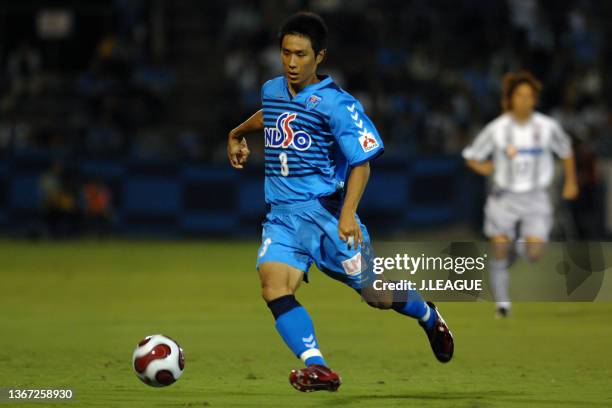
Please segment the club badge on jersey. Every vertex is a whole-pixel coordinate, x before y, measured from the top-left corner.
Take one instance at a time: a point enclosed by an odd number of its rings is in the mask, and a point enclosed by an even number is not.
[[[313,94],[308,99],[306,103],[306,108],[307,110],[311,110],[315,108],[320,102],[322,98],[318,96]]]

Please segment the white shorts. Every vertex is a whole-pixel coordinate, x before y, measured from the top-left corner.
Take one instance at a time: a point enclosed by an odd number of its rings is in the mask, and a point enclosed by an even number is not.
[[[484,233],[488,237],[503,235],[514,241],[517,237],[517,228],[519,237],[524,238],[530,236],[539,238],[544,241],[548,241],[549,236],[552,226],[552,218],[553,212],[547,190],[535,190],[523,193],[516,193],[505,191],[499,191],[491,193],[488,198],[485,207]]]

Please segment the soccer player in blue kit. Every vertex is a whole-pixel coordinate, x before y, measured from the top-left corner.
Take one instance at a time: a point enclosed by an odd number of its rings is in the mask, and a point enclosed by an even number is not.
[[[416,319],[427,335],[436,359],[446,363],[452,358],[454,347],[452,334],[434,304],[424,301],[416,291],[401,294],[375,291],[372,287],[367,263],[371,256],[369,234],[355,212],[370,176],[370,161],[383,154],[384,146],[378,132],[358,101],[334,83],[331,77],[318,75],[317,68],[326,56],[327,28],[321,17],[313,13],[301,12],[290,17],[280,26],[279,39],[284,75],[267,81],[262,88],[262,109],[229,133],[228,156],[233,167],[242,169],[250,153],[243,135],[264,129],[265,145],[265,195],[269,210],[263,225],[262,242],[258,252],[257,267],[261,281],[262,295],[274,317],[276,329],[292,352],[305,363],[305,368],[290,371],[290,383],[299,391],[337,390],[341,383],[339,375],[329,368],[319,347],[312,320],[304,307],[295,299],[295,294],[313,262],[326,274],[352,287],[373,307],[389,309]]]

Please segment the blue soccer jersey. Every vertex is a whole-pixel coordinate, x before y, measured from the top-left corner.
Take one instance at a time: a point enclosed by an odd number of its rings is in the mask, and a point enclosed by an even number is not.
[[[283,75],[266,82],[262,88],[262,99],[264,119],[265,153],[265,190],[266,202],[272,205],[298,203],[333,194],[342,189],[348,173],[349,168],[365,163],[382,154],[384,148],[383,143],[374,125],[364,112],[363,108],[357,100],[334,83],[331,77],[326,76],[318,83],[307,86],[294,97],[289,93],[287,81]]]

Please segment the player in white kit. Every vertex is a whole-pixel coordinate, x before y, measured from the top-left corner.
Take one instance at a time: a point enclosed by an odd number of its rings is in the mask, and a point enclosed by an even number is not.
[[[491,283],[496,303],[496,317],[505,317],[509,314],[511,305],[509,294],[509,269],[514,250],[532,263],[540,258],[551,229],[553,212],[547,190],[553,180],[554,166],[553,152],[563,161],[564,175],[563,199],[574,200],[578,194],[574,157],[570,139],[555,120],[541,113],[534,111],[541,88],[541,83],[526,71],[515,74],[511,73],[504,75],[502,102],[503,113],[484,128],[477,136],[471,145],[464,149],[463,154],[468,167],[477,173],[486,176],[493,175],[493,186],[485,206],[484,232],[491,241],[493,254],[489,267]]]

